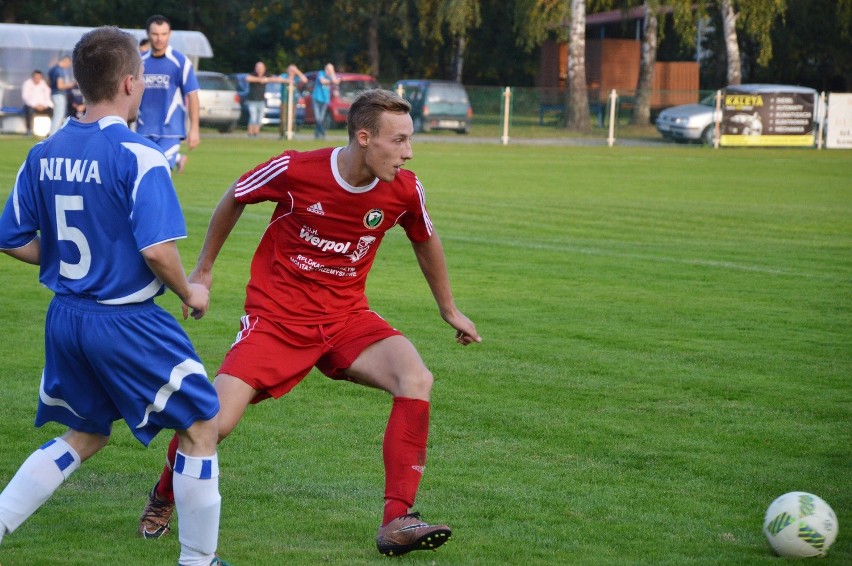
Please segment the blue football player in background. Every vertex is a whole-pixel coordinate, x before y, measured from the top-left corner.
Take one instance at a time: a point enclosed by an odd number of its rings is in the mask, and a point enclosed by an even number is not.
[[[149,138],[159,145],[169,162],[171,169],[182,172],[188,160],[187,156],[179,153],[181,141],[186,138],[189,151],[193,149],[200,143],[198,84],[192,62],[184,55],[170,46],[171,24],[165,16],[155,15],[149,18],[146,25],[150,48],[142,54],[145,68],[144,72],[146,88],[140,107],[137,132]],[[189,133],[185,129],[187,111],[189,118]]]
[[[0,220],[0,250],[23,262],[39,265],[39,281],[55,293],[47,312],[45,330],[45,363],[40,384],[36,427],[53,420],[69,427],[66,434],[48,441],[30,455],[0,495],[0,539],[19,528],[83,462],[108,444],[113,422],[122,419],[144,446],[163,428],[178,430],[180,445],[174,487],[180,517],[181,565],[220,564],[216,554],[220,510],[217,445],[219,403],[191,341],[175,319],[153,301],[167,286],[183,300],[185,318],[190,308],[195,319],[205,315],[210,297],[206,286],[188,282],[175,241],[186,236],[185,224],[167,162],[158,146],[127,128],[136,117],[145,86],[142,61],[134,37],[113,27],[103,27],[85,34],[73,50],[74,73],[88,105],[82,119],[70,119],[60,131],[33,147],[20,170]]]

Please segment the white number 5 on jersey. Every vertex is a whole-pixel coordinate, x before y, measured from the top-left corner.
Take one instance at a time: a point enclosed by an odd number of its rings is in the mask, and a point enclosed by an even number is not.
[[[58,240],[70,241],[78,248],[80,255],[80,261],[74,264],[60,260],[60,275],[69,279],[82,279],[89,271],[91,264],[91,254],[88,242],[82,231],[67,224],[66,211],[80,211],[84,209],[83,196],[75,196],[55,195]]]

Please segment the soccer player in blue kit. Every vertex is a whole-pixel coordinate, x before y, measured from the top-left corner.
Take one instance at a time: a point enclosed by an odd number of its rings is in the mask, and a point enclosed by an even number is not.
[[[192,62],[184,55],[170,46],[171,24],[165,16],[155,15],[147,19],[146,29],[151,48],[142,55],[145,68],[144,74],[146,89],[140,106],[137,124],[137,132],[158,144],[168,160],[171,168],[180,173],[185,167],[187,156],[179,153],[181,141],[186,138],[189,151],[193,149],[200,143],[198,84]],[[187,112],[189,117],[189,132],[185,127]]]
[[[174,484],[180,516],[181,565],[221,564],[216,555],[220,509],[217,452],[219,402],[195,350],[177,320],[153,301],[167,287],[177,294],[195,319],[205,315],[210,297],[206,286],[188,282],[175,241],[186,236],[185,224],[166,160],[157,145],[130,130],[145,88],[142,63],[134,37],[113,27],[102,27],[85,34],[73,50],[73,69],[88,107],[81,120],[70,119],[60,131],[32,148],[20,170],[0,220],[0,251],[26,263],[40,265],[39,281],[54,292],[45,322],[45,364],[40,383],[36,427],[53,420],[69,427],[67,432],[34,450],[0,495],[0,539],[19,528],[83,462],[108,444],[113,422],[123,418],[136,438],[146,446],[162,428],[175,429],[179,436],[179,462]]]

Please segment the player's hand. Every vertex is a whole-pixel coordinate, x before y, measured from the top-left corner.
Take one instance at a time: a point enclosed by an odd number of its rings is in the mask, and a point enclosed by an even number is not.
[[[205,286],[208,290],[212,289],[212,270],[202,270],[197,267],[190,273],[188,279],[190,283],[197,283]]]
[[[188,133],[187,140],[187,145],[189,150],[192,150],[200,144],[201,139],[199,130],[192,127]]]
[[[456,330],[455,341],[464,346],[474,343],[478,343],[483,340],[478,333],[473,322],[459,311],[443,316],[446,321]]]
[[[209,306],[209,290],[205,285],[198,283],[190,283],[189,288],[189,294],[186,298],[182,307],[184,319],[187,319],[189,313],[195,319],[201,319],[206,313]],[[191,314],[189,311],[191,308]]]

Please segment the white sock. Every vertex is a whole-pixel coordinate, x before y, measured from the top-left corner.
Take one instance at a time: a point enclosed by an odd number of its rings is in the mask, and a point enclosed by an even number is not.
[[[80,465],[80,457],[69,444],[60,438],[55,438],[42,446],[29,456],[0,495],[0,530],[10,534],[16,529],[43,504],[47,501],[54,492]]]
[[[175,460],[173,481],[176,507],[179,523],[179,538],[181,545],[179,564],[183,566],[208,566],[215,555],[218,539],[221,499],[218,488],[218,459],[216,454],[204,457],[189,457],[178,451]]]

